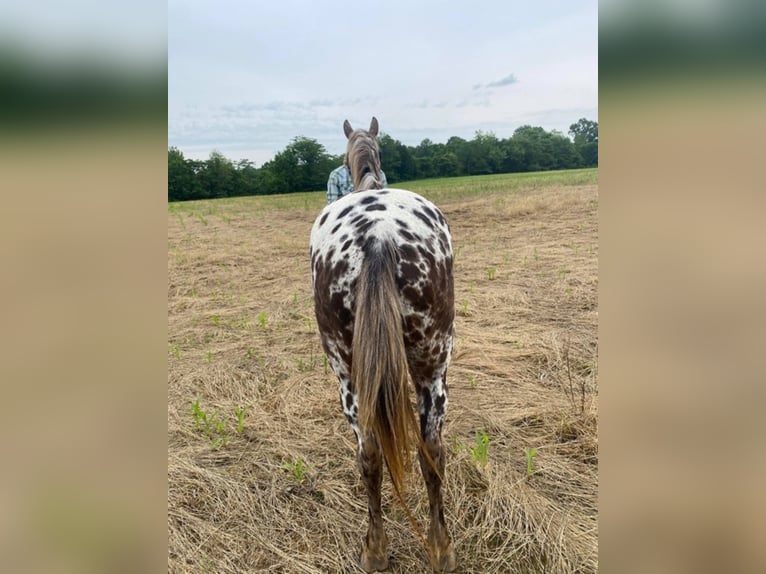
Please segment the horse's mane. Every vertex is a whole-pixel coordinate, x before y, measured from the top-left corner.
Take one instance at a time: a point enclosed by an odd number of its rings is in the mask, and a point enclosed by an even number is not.
[[[383,188],[378,144],[375,136],[364,130],[358,129],[350,133],[347,147],[346,160],[351,176],[355,191]]]

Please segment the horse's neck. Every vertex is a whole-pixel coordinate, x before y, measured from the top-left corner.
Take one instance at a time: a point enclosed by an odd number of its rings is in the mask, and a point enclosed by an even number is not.
[[[372,189],[382,189],[382,182],[380,177],[372,173],[366,173],[362,178],[357,189],[360,191]]]

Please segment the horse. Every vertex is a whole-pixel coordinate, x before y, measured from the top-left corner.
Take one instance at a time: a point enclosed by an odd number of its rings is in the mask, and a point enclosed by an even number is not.
[[[367,573],[388,568],[388,539],[383,526],[381,506],[382,462],[386,464],[396,496],[413,524],[417,528],[404,502],[405,474],[410,467],[409,446],[415,436],[418,444],[418,458],[429,497],[430,519],[427,548],[433,569],[450,572],[457,566],[454,548],[445,522],[441,490],[445,467],[445,451],[441,436],[448,403],[447,370],[453,348],[455,315],[452,240],[447,222],[439,208],[413,191],[382,187],[377,119],[373,116],[369,130],[353,129],[347,119],[343,125],[347,141],[346,162],[350,170],[355,190],[325,207],[315,220],[310,237],[310,254],[315,311],[322,347],[339,382],[341,407],[357,438],[357,461],[368,499],[368,530],[362,542],[360,564]],[[408,392],[408,372],[416,390],[419,425],[415,418]]]

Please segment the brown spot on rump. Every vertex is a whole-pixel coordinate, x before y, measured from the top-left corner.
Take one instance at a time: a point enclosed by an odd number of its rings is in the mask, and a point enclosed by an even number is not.
[[[344,296],[343,292],[337,292],[332,294],[330,301],[330,307],[329,311],[335,319],[335,321],[331,321],[332,325],[328,332],[338,332],[353,324],[354,317],[353,312],[344,306]]]
[[[420,291],[411,285],[407,285],[402,290],[402,294],[404,297],[410,304],[415,311],[422,313],[428,311],[429,307],[428,302],[424,300]]]
[[[426,283],[422,288],[422,296],[427,300],[431,301],[435,299],[435,295],[433,287],[430,283]]]
[[[400,265],[400,274],[403,280],[407,283],[412,283],[416,282],[420,274],[420,271],[417,265],[411,262],[407,261],[402,261]]]
[[[420,329],[422,325],[422,320],[420,316],[416,315],[411,315],[406,318],[406,323],[408,330]]]
[[[433,253],[430,249],[426,249],[423,245],[418,245],[417,249],[423,259],[427,261],[430,269],[433,270],[435,266],[435,257]]]
[[[436,215],[433,210],[431,210],[428,206],[424,205],[422,208],[423,212],[430,218],[433,220],[437,219]]]
[[[412,330],[408,330],[405,334],[405,338],[407,342],[408,346],[416,345],[423,341],[424,339],[423,333],[418,329],[414,329]]]
[[[427,217],[424,213],[418,210],[413,210],[413,214],[426,224],[430,229],[434,229],[434,224],[432,220]]]
[[[404,330],[406,336],[412,336],[417,338],[417,341],[412,342],[418,342],[422,340],[422,320],[420,315],[416,314],[409,314],[404,320]]]
[[[349,265],[347,259],[341,259],[334,265],[330,273],[330,280],[333,284],[339,282],[340,278],[345,275],[348,269]]]
[[[452,331],[454,320],[454,280],[451,267],[451,258],[449,258],[438,265],[431,268],[429,275],[429,284],[437,289],[438,297],[434,297],[432,305],[431,313],[434,320],[433,325],[436,332],[448,333]]]
[[[319,302],[323,295],[329,291],[329,282],[327,269],[321,256],[317,256],[314,263],[314,280],[315,304],[319,310]]]
[[[420,259],[418,252],[413,246],[405,244],[398,246],[399,255],[401,259],[406,261],[415,262]]]
[[[397,230],[397,231],[400,236],[407,241],[413,242],[415,239],[413,235],[408,231],[404,229],[401,228]]]
[[[376,221],[372,220],[361,220],[357,225],[357,232],[361,234],[362,234],[366,233],[369,229]]]
[[[374,211],[386,211],[386,206],[382,204],[376,203],[372,204],[365,208],[366,213],[367,212]]]
[[[408,352],[408,363],[413,379],[428,383],[432,381],[435,369],[435,364],[424,350],[414,344]]]

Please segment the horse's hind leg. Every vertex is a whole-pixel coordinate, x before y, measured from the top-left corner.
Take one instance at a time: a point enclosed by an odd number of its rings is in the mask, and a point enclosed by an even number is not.
[[[360,561],[363,569],[368,572],[384,570],[388,567],[388,557],[387,553],[388,539],[383,526],[381,506],[382,458],[382,453],[378,444],[374,437],[371,436],[361,441],[358,453],[358,463],[367,494],[369,522],[366,536],[363,542]]]
[[[352,392],[348,366],[343,365],[332,367],[338,372],[340,401],[346,418],[351,425],[358,442],[357,460],[368,499],[368,513],[369,521],[367,533],[363,541],[360,560],[362,568],[368,572],[387,569],[388,564],[387,550],[388,540],[383,525],[381,505],[382,466],[383,462],[381,450],[376,440],[371,436],[363,440],[358,425],[358,411],[356,395]]]
[[[451,572],[456,568],[456,555],[445,522],[441,489],[445,466],[445,450],[442,443],[441,432],[447,405],[446,364],[431,380],[415,380],[418,396],[418,404],[420,417],[421,435],[428,458],[421,449],[419,453],[419,460],[429,496],[430,516],[430,526],[428,540],[435,564],[440,571]]]

